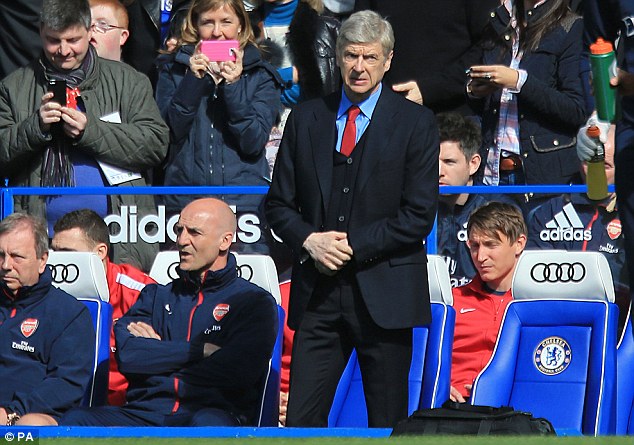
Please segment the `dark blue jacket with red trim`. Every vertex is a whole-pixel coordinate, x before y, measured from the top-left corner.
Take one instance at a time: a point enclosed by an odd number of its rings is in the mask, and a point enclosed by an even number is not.
[[[115,325],[115,332],[119,370],[128,378],[127,407],[143,409],[164,415],[193,413],[202,408],[214,407],[230,412],[249,424],[257,411],[261,384],[266,375],[277,332],[277,308],[273,297],[263,289],[238,277],[235,257],[230,253],[227,266],[219,271],[208,271],[201,283],[198,277],[179,270],[180,278],[165,286],[149,284],[143,289],[137,302]],[[132,336],[127,329],[128,324],[140,321],[150,324],[162,340]],[[207,358],[203,358],[204,343],[211,343],[221,348]]]
[[[14,299],[4,283],[0,283],[0,405],[10,411],[23,415],[27,413],[43,413],[57,418],[69,409],[79,405],[92,375],[95,341],[95,334],[90,314],[86,306],[65,292],[54,287],[50,270],[46,268],[35,285],[21,288]]]

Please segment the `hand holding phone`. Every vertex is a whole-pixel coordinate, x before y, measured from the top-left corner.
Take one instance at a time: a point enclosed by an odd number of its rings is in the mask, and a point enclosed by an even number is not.
[[[238,40],[203,40],[200,45],[200,52],[206,56],[211,62],[225,62],[227,61],[236,62],[236,56],[235,52],[240,48]]]

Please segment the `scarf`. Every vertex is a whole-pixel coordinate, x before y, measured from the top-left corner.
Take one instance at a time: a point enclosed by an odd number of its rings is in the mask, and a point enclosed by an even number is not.
[[[51,143],[46,146],[41,173],[41,187],[70,187],[74,186],[74,173],[72,163],[69,158],[68,138],[65,137],[62,132],[53,132],[53,138]],[[53,79],[66,81],[68,88],[77,88],[86,78],[93,71],[96,57],[94,48],[90,45],[84,59],[79,67],[70,71],[62,71],[55,67],[43,54],[40,58],[40,63],[44,70],[44,75],[47,80]]]

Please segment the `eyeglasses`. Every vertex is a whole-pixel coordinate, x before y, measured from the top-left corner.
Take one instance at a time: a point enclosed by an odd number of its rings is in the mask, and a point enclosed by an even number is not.
[[[104,34],[113,29],[126,29],[123,27],[119,26],[111,25],[104,21],[97,21],[91,25],[91,28],[95,31]]]

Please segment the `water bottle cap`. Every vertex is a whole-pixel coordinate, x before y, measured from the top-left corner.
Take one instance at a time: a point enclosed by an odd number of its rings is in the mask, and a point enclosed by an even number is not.
[[[613,51],[613,46],[611,42],[607,41],[600,37],[596,41],[596,42],[591,44],[589,48],[591,53],[597,55],[607,54]]]
[[[593,125],[593,126],[588,127],[586,131],[587,135],[592,138],[599,138],[600,136],[600,130],[598,126]]]

